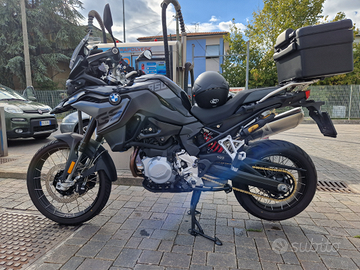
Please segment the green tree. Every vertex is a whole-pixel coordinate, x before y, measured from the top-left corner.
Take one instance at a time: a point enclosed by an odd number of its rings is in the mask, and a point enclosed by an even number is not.
[[[259,47],[262,55],[261,60],[257,66],[252,71],[255,80],[253,84],[256,86],[272,86],[277,84],[277,71],[275,63],[273,60],[274,48],[278,35],[289,28],[295,29],[306,26],[316,24],[322,16],[320,15],[322,11],[322,6],[325,0],[283,0],[279,1],[269,0],[264,0],[264,5],[263,9],[253,13],[253,18],[247,26],[246,35],[251,41],[251,46]]]
[[[273,50],[277,38],[280,33],[289,28],[295,29],[306,26],[316,24],[322,16],[320,15],[322,12],[322,7],[325,0],[264,0],[264,5],[263,9],[253,13],[253,18],[247,26],[246,34],[256,46],[259,46],[264,52],[268,52],[269,50]]]
[[[319,85],[343,85],[360,84],[360,43],[355,43],[354,41],[353,46],[353,50],[354,68],[353,72],[339,75],[327,78],[324,80],[318,82]],[[346,19],[346,14],[343,12],[338,12],[334,19],[329,22],[331,22],[338,21]],[[358,34],[360,30],[355,28],[355,23],[353,27],[354,35],[354,39],[357,34]]]
[[[82,2],[78,0],[26,0],[26,10],[32,77],[33,83],[38,88],[54,88],[55,86],[50,76],[51,72],[61,72],[59,65],[60,62],[68,61],[74,47],[83,36],[83,30],[79,25],[78,21],[83,17],[76,9],[82,8]],[[13,80],[18,80],[24,88],[25,84],[24,57],[20,4],[19,0],[0,0],[0,45],[2,49],[0,52],[0,82],[13,87]]]
[[[236,26],[235,19],[233,19],[230,28],[231,29],[229,34],[225,36],[224,40],[229,43],[229,49],[227,52],[227,56],[222,64],[223,72],[222,74],[229,83],[231,87],[242,86],[246,85],[246,63],[247,43],[241,30]],[[261,59],[261,54],[257,47],[250,47],[249,69],[252,70],[258,64]],[[249,81],[252,82],[255,80],[251,72],[249,75]],[[255,85],[250,85],[248,86],[252,87]]]
[[[256,60],[251,62],[251,76],[249,82],[249,87],[255,87],[272,86],[277,84],[277,72],[275,62],[273,61],[274,47],[277,38],[280,33],[289,28],[295,29],[306,26],[316,24],[322,16],[321,16],[324,0],[264,0],[264,8],[253,13],[253,18],[249,23],[245,32],[245,36],[242,40],[246,39],[250,39],[250,50],[251,54],[255,53],[256,55],[252,55],[250,59]],[[236,59],[229,62],[225,62],[226,67],[222,68],[229,74],[239,72],[243,71],[238,65],[234,65]],[[232,28],[229,37],[231,38],[230,48],[235,48],[229,52],[235,54],[238,47],[243,49],[243,46],[238,46],[232,43],[238,43],[236,29]],[[245,77],[242,74],[238,74],[239,77]],[[240,39],[240,44],[244,44],[243,43]]]

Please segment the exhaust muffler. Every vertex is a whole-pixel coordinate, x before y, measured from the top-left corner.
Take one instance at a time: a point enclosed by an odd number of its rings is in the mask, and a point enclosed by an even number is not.
[[[252,140],[256,140],[260,139],[277,134],[296,127],[297,126],[303,121],[304,117],[304,113],[301,107],[299,107],[285,112],[277,115],[269,122],[259,129],[253,132],[251,135]]]

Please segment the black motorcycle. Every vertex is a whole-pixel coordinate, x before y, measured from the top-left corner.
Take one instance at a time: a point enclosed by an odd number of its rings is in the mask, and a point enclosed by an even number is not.
[[[117,180],[116,168],[108,152],[101,144],[105,141],[113,151],[121,152],[133,148],[130,164],[130,169],[134,176],[143,178],[143,187],[150,192],[193,192],[190,205],[191,225],[190,234],[204,236],[221,246],[221,240],[205,235],[196,217],[196,208],[201,192],[234,192],[236,198],[243,208],[256,217],[268,220],[283,220],[296,216],[308,206],[316,192],[317,176],[315,166],[306,152],[290,142],[262,138],[296,127],[304,117],[302,107],[306,107],[325,136],[336,137],[336,131],[327,113],[319,111],[322,103],[308,100],[309,92],[306,87],[317,79],[289,80],[276,87],[244,90],[233,96],[229,96],[229,86],[225,79],[217,72],[205,72],[198,77],[193,88],[196,104],[192,106],[188,94],[170,79],[162,75],[144,75],[140,72],[133,72],[125,85],[116,81],[113,75],[121,56],[116,45],[108,51],[89,50],[87,45],[89,34],[76,47],[70,63],[71,71],[67,85],[69,95],[52,112],[60,113],[75,109],[88,113],[92,117],[84,135],[73,133],[58,135],[55,140],[42,147],[34,156],[29,166],[27,177],[27,185],[30,196],[37,209],[48,218],[61,224],[74,225],[83,223],[98,215],[106,204],[110,195],[112,182]],[[110,34],[112,21],[109,7],[105,6],[104,24]],[[276,114],[274,109],[283,109],[284,113]]]

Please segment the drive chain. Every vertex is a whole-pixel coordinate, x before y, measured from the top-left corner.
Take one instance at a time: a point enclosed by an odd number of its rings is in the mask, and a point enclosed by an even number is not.
[[[249,195],[258,197],[266,199],[277,202],[281,202],[287,200],[293,196],[294,194],[294,192],[290,196],[283,199],[279,199],[273,198],[259,194],[255,193],[245,190],[234,187],[232,187],[233,190],[244,193]],[[297,187],[297,182],[294,176],[289,172],[285,170],[262,167],[253,166],[252,168],[259,170],[263,170],[280,172],[284,173],[290,176],[292,179],[294,183],[294,187],[293,191],[295,191],[296,191]],[[203,179],[217,184],[220,186],[224,186],[225,185],[208,177],[203,177]]]

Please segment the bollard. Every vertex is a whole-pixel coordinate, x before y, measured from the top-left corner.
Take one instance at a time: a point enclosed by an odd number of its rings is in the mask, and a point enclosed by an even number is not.
[[[8,154],[7,136],[6,133],[6,123],[4,109],[3,107],[0,107],[0,144],[1,142],[0,149],[0,157],[7,156]]]

